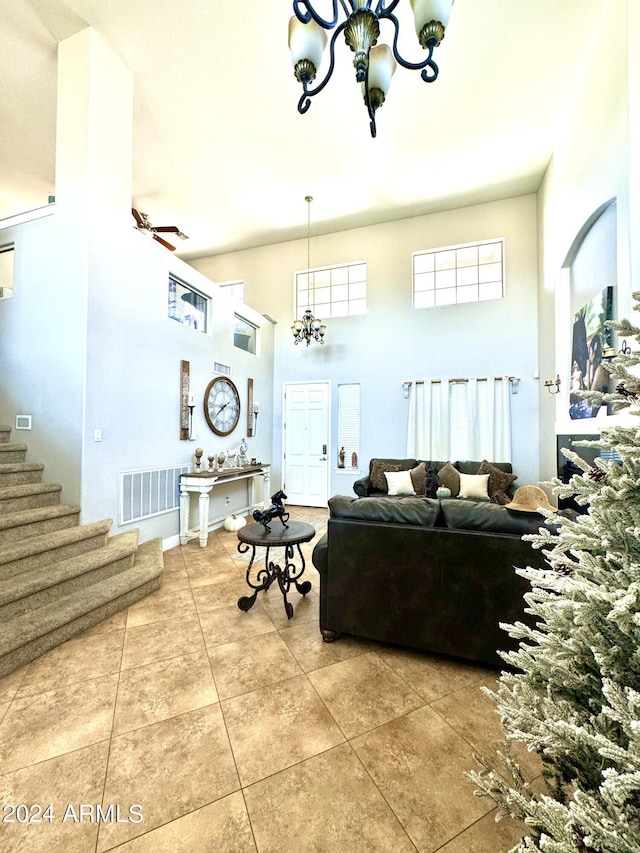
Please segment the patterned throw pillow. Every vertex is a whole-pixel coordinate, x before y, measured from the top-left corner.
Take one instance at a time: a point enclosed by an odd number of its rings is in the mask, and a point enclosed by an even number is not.
[[[425,494],[426,467],[424,462],[422,462],[410,470],[410,474],[416,496]]]
[[[503,505],[509,501],[507,494],[508,490],[517,478],[517,475],[507,473],[497,468],[486,460],[482,460],[476,474],[489,474],[488,488],[489,498],[491,502]]]
[[[385,476],[385,472],[396,472],[402,470],[402,463],[392,463],[388,461],[380,460],[372,460],[370,478],[372,486],[378,491],[387,492],[387,481]]]
[[[447,487],[450,490],[452,498],[458,495],[460,488],[460,475],[449,460],[438,472],[439,485]]]

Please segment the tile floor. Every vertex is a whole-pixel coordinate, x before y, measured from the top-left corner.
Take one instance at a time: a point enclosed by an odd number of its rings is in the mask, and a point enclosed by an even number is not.
[[[496,714],[479,687],[496,683],[494,671],[349,637],[324,645],[318,630],[318,578],[310,560],[313,543],[303,546],[313,591],[304,599],[293,590],[294,619],[287,621],[279,590],[274,587],[246,614],[237,609],[237,598],[247,591],[244,579],[248,559],[238,554],[236,533],[212,532],[206,550],[195,541],[167,552],[162,590],[0,681],[0,851],[63,853],[165,853],[320,853],[405,853],[505,853],[520,839],[522,827],[505,820],[496,825],[491,801],[475,797],[464,771],[475,767],[474,751],[492,758],[501,735]],[[326,527],[326,510],[293,508],[292,517],[313,522],[320,536]],[[25,810],[9,811],[20,803],[32,807],[25,822]],[[536,776],[536,765],[530,760],[527,775]]]

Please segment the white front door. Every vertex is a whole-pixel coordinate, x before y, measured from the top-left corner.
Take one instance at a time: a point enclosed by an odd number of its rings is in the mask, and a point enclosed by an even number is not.
[[[305,383],[284,383],[284,435],[283,439],[284,457],[284,489],[290,504],[305,506],[323,507],[327,505],[329,484],[329,458],[328,454],[329,430],[329,383],[325,381]]]

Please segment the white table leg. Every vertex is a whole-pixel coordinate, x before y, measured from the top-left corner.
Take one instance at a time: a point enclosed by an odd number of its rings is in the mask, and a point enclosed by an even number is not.
[[[270,488],[270,470],[265,470],[263,477],[263,508],[269,507],[271,503]]]
[[[199,502],[199,535],[200,547],[207,547],[208,537],[209,500],[209,493],[204,491],[200,493]]]
[[[188,540],[190,501],[190,497],[189,492],[186,488],[180,487],[180,497],[179,501],[180,505],[179,512],[179,540],[181,545],[185,545]]]

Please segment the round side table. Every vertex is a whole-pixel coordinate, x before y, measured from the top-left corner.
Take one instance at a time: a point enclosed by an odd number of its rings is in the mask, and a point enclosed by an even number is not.
[[[256,601],[258,592],[269,589],[272,583],[276,580],[283,596],[285,611],[289,620],[293,615],[293,606],[286,598],[292,584],[304,596],[313,588],[309,581],[299,582],[305,570],[305,562],[300,545],[311,540],[316,535],[315,527],[305,522],[291,521],[286,528],[274,520],[269,533],[260,523],[252,523],[238,530],[238,552],[243,554],[251,550],[250,562],[246,574],[246,582],[253,591],[250,595],[242,596],[238,601],[238,607],[244,611],[248,611]],[[251,578],[257,547],[266,547],[264,566],[256,569],[255,581]],[[269,558],[271,549],[280,547],[284,549],[282,566]],[[296,547],[300,563],[298,568],[293,562]]]

